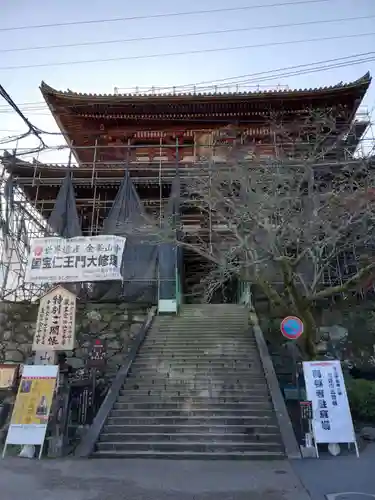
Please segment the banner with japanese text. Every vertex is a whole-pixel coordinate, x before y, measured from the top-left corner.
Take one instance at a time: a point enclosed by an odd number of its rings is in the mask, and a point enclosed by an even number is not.
[[[31,240],[29,257],[27,263],[25,277],[25,282],[43,283],[94,282],[98,281],[121,280],[121,265],[126,239],[119,236],[103,235],[88,237],[78,237],[67,239],[56,237],[38,238]]]
[[[54,365],[45,366],[39,365],[26,365],[24,368],[14,407],[8,432],[5,444],[34,445],[42,445],[44,441],[49,417],[58,375],[58,366]]]
[[[348,443],[355,442],[355,437],[352,419],[342,370],[340,361],[321,361],[303,362],[303,369],[306,386],[307,399],[312,402],[313,417],[312,424],[316,443]]]
[[[57,286],[40,299],[38,314],[34,336],[32,350],[37,352],[57,350],[70,351],[74,349],[75,345],[75,326],[76,304],[76,295],[61,286]]]

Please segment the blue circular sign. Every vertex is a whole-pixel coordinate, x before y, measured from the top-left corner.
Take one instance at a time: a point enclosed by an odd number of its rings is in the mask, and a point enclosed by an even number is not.
[[[289,316],[284,318],[282,322],[280,327],[282,335],[286,338],[290,340],[294,340],[299,338],[302,334],[304,330],[304,326],[302,321],[297,317],[293,316]]]

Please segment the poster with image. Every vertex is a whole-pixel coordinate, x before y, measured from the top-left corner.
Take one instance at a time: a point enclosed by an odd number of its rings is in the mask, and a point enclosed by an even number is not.
[[[23,372],[15,404],[13,411],[6,441],[6,444],[15,444],[26,445],[28,444],[39,445],[43,444],[44,440],[51,408],[58,375],[58,366],[52,365],[33,365],[31,366],[25,366]]]

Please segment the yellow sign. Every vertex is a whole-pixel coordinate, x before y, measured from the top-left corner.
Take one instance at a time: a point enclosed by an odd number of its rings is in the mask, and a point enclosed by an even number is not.
[[[56,377],[27,377],[22,377],[17,396],[11,420],[11,425],[24,425],[47,424],[49,416],[56,383]]]

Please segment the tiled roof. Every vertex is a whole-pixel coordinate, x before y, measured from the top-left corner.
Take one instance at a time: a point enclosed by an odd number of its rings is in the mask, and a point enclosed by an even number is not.
[[[175,98],[213,97],[259,97],[263,96],[303,94],[320,93],[337,90],[363,87],[366,91],[371,82],[371,77],[369,72],[353,82],[345,83],[341,82],[335,85],[316,88],[310,88],[290,90],[288,89],[240,92],[222,92],[202,93],[198,92],[194,93],[181,93],[175,92],[169,93],[141,94],[137,93],[119,94],[100,94],[82,93],[74,92],[70,90],[62,91],[54,89],[43,81],[40,86],[41,92],[45,95],[53,95],[57,97],[64,97],[89,99],[120,100],[128,98],[134,99]]]

